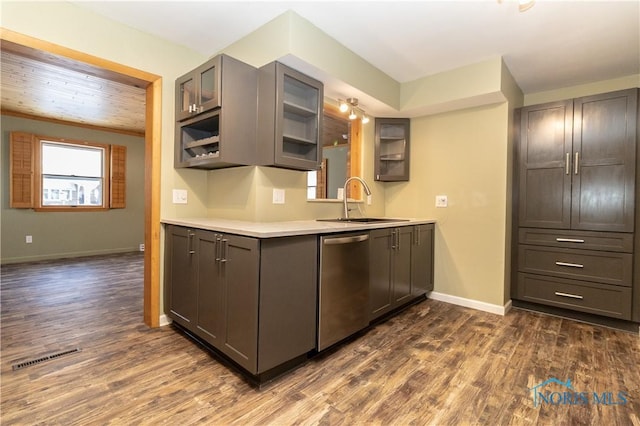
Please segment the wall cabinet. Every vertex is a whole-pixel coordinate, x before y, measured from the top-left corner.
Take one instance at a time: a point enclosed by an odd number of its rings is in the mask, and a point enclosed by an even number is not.
[[[176,81],[176,120],[181,121],[214,108],[221,106],[221,95],[220,97],[223,55],[220,55],[215,57],[188,73],[180,77]]]
[[[409,225],[404,227],[379,229],[370,232],[370,299],[371,321],[376,319],[411,300],[413,295],[412,288],[412,254],[414,235],[414,227]],[[415,260],[421,255],[417,249],[415,253]]]
[[[273,62],[260,68],[258,88],[259,92],[258,121],[258,164],[303,170],[316,170],[320,164],[321,152],[322,111],[324,99],[322,83],[291,68],[278,62]]]
[[[251,374],[257,376],[315,349],[316,317],[317,243],[315,236],[277,238],[265,240],[184,227],[167,225],[165,236],[165,311],[174,322],[224,355]]]
[[[175,167],[187,167],[207,169],[253,164],[255,159],[257,84],[257,69],[226,55],[219,55],[182,77],[176,80],[176,104]]]
[[[518,133],[516,177],[514,204],[518,219],[514,227],[514,275],[512,279],[512,298],[628,320],[640,321],[640,282],[633,275],[638,239],[636,229],[640,216],[636,208],[638,185],[637,165],[638,161],[637,147],[638,89],[631,89],[559,102],[521,108],[516,114]]]
[[[375,118],[375,132],[374,175],[376,181],[408,181],[410,169],[410,119],[406,118]]]

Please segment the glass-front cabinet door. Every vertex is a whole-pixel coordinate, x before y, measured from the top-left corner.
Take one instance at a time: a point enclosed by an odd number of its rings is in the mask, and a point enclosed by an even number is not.
[[[409,181],[410,150],[409,136],[410,128],[410,119],[406,118],[376,118],[375,123],[375,181]]]
[[[176,84],[176,119],[180,121],[208,111],[214,108],[221,106],[220,82],[223,56],[217,56],[189,73],[177,79]]]

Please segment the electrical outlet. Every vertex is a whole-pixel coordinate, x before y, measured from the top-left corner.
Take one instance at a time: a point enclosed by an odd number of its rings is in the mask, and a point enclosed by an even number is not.
[[[140,244],[139,247],[139,251],[144,252],[145,250],[145,246],[144,244]]]
[[[187,204],[188,195],[187,190],[181,189],[173,189],[172,194],[173,203],[176,204]]]
[[[435,206],[441,208],[447,207],[448,205],[448,199],[447,195],[437,195],[435,198]]]
[[[284,204],[285,202],[285,191],[284,189],[280,189],[274,188],[273,191],[273,204]]]
[[[33,242],[32,236],[30,235],[26,235],[25,239],[25,243],[29,244]]]

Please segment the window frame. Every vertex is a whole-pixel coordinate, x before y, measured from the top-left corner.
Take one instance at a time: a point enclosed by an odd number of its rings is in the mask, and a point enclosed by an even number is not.
[[[69,211],[105,211],[110,209],[109,203],[110,183],[108,178],[110,175],[110,145],[85,141],[81,141],[62,138],[57,138],[36,136],[35,165],[35,202],[34,210],[39,211],[56,211],[60,212]],[[47,205],[43,204],[43,179],[46,175],[42,173],[43,164],[42,159],[43,146],[48,143],[53,144],[83,147],[90,147],[103,150],[101,183],[102,187],[102,202],[100,206],[86,206],[78,205],[74,206],[54,205]]]
[[[114,209],[125,209],[127,194],[127,146],[119,145],[37,135],[28,132],[12,131],[9,137],[10,141],[9,154],[9,207],[17,209],[29,209],[42,212],[102,212]],[[47,142],[101,148],[104,153],[103,159],[102,192],[103,201],[102,206],[75,206],[43,205],[42,145]]]

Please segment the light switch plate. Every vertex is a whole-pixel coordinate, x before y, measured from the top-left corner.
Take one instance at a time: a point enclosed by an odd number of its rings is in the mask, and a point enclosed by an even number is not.
[[[435,206],[438,207],[443,208],[448,206],[448,197],[445,195],[437,195],[435,198]]]
[[[188,196],[187,190],[181,189],[173,189],[172,195],[173,203],[176,204],[187,204],[187,200]]]
[[[285,191],[284,189],[280,189],[274,188],[273,191],[273,204],[284,204],[285,202]]]

